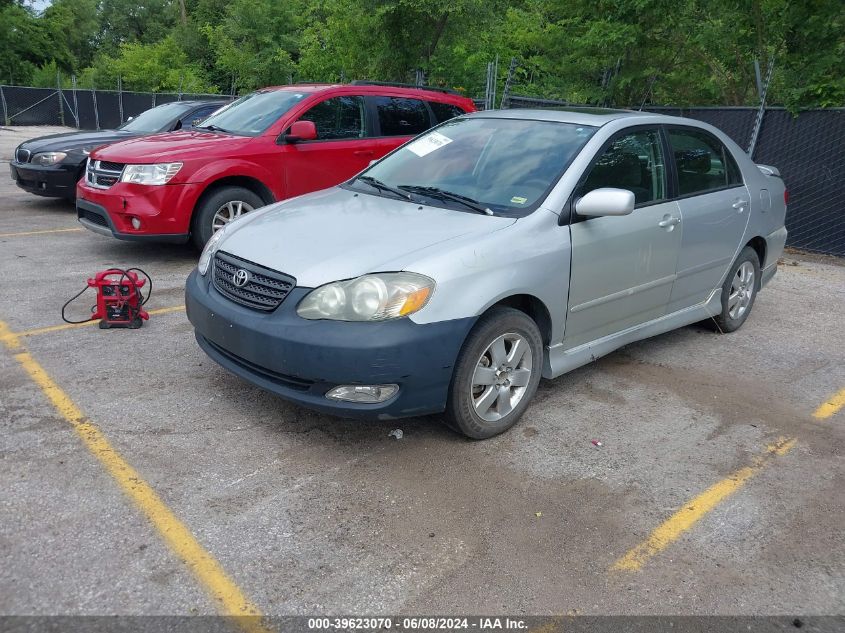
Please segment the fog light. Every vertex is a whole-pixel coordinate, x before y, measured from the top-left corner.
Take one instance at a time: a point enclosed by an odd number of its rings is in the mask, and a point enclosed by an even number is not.
[[[377,403],[384,402],[395,394],[399,388],[397,384],[387,384],[383,385],[343,385],[333,388],[326,394],[326,398],[343,401],[362,403]]]
[[[132,227],[137,230],[141,228],[141,221],[137,218],[132,216],[131,221]]]

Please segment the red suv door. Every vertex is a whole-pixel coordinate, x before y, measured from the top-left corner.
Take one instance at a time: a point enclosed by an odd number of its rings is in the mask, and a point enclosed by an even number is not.
[[[378,142],[371,134],[365,99],[361,96],[344,95],[332,97],[318,102],[297,119],[314,122],[317,132],[317,140],[303,141],[285,146],[286,151],[283,163],[285,173],[286,195],[290,197],[336,185],[362,170],[377,156]]]

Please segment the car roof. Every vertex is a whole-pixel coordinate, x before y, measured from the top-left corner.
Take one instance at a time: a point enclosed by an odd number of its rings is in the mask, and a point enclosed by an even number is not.
[[[189,106],[193,106],[214,105],[219,103],[221,106],[231,101],[228,97],[222,97],[218,99],[198,100],[183,100],[175,102],[168,102],[171,103],[175,103],[184,104]]]
[[[512,119],[522,119],[571,123],[579,125],[601,126],[612,121],[627,118],[636,119],[657,116],[652,113],[629,110],[602,108],[598,107],[564,107],[553,109],[523,109],[487,110],[465,115],[473,117]]]
[[[306,83],[259,88],[256,92],[275,91],[293,91],[303,93],[314,93],[337,89],[347,89],[351,88],[363,95],[374,95],[394,93],[396,94],[417,95],[421,92],[431,95],[439,96],[442,101],[451,101],[455,99],[469,100],[469,98],[459,93],[436,88],[429,88],[425,86],[412,86],[372,83],[362,83],[341,84],[335,83]]]

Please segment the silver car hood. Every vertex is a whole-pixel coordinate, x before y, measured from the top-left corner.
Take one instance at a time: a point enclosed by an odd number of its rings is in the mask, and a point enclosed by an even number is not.
[[[218,246],[220,250],[263,266],[294,276],[299,287],[315,287],[334,281],[348,279],[372,272],[401,270],[413,259],[412,254],[448,240],[484,235],[511,225],[516,219],[445,209],[347,190],[336,187],[272,205],[252,213],[231,227]]]

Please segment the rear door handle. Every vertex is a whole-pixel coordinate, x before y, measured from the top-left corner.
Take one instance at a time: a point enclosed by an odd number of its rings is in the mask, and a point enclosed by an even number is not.
[[[749,203],[748,200],[738,199],[732,205],[734,209],[741,213],[746,209]]]
[[[357,150],[352,153],[356,156],[367,157],[375,155],[373,150]]]
[[[672,227],[681,223],[681,217],[670,216],[666,217],[658,223],[658,227],[665,228]]]

